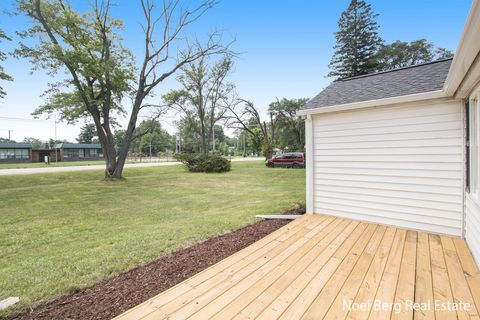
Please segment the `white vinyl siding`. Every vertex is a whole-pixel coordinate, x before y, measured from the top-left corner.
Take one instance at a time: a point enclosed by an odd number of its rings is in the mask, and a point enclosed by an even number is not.
[[[477,199],[473,197],[468,193],[466,196],[466,222],[465,220],[466,230],[465,237],[466,241],[469,246],[475,260],[478,266],[480,266],[480,204]]]
[[[427,105],[386,107],[322,114],[313,117],[313,163],[313,212],[427,231],[462,236],[463,198],[463,143],[462,104],[458,102],[437,102]]]
[[[469,127],[470,131],[469,156],[469,190],[465,200],[466,213],[465,224],[465,238],[478,265],[480,265],[480,180],[480,150],[479,146],[480,142],[480,114],[479,110],[480,88],[478,88],[470,95],[469,108]]]

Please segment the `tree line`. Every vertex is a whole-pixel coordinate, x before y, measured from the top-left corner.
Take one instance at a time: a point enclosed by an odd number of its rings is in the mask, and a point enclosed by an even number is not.
[[[367,74],[382,71],[448,58],[453,57],[453,52],[445,48],[438,48],[432,43],[424,39],[415,40],[410,42],[397,40],[387,45],[378,33],[379,25],[376,20],[379,15],[374,13],[370,4],[362,0],[352,0],[346,10],[342,13],[338,23],[339,30],[335,33],[336,43],[334,47],[334,54],[329,65],[331,70],[328,75],[338,80]]]
[[[226,42],[222,32],[215,30],[199,38],[191,35],[194,23],[217,4],[217,0],[206,0],[188,5],[179,0],[137,0],[143,14],[140,35],[143,40],[143,53],[135,57],[130,49],[125,47],[120,34],[124,27],[122,20],[111,16],[111,0],[98,0],[91,3],[87,12],[77,12],[68,0],[17,0],[17,14],[28,17],[31,23],[30,27],[18,33],[22,41],[13,53],[14,57],[28,59],[35,70],[43,70],[52,76],[66,74],[61,80],[51,82],[45,94],[45,103],[34,110],[33,116],[57,113],[62,121],[70,123],[86,120],[92,122],[82,129],[80,141],[92,141],[93,137],[101,144],[106,161],[105,178],[121,178],[127,156],[133,152],[148,153],[166,151],[178,139],[164,130],[158,121],[167,113],[174,113],[179,119],[176,123],[184,151],[204,153],[232,151],[253,152],[269,157],[275,149],[303,151],[305,138],[303,121],[296,116],[296,111],[306,103],[307,99],[283,99],[272,102],[268,107],[267,115],[251,101],[238,95],[233,84],[229,80],[237,53],[231,49],[232,41]],[[443,48],[437,48],[425,39],[409,42],[397,41],[386,45],[378,33],[377,15],[366,1],[352,0],[339,19],[334,55],[331,59],[329,76],[339,79],[450,57],[453,53]],[[171,76],[176,78],[179,88],[158,96],[158,90]],[[129,120],[125,129],[118,129],[117,117],[125,117]],[[145,110],[151,110],[150,119],[139,122],[140,113]],[[0,64],[0,80],[13,81]],[[233,138],[227,137],[223,131],[223,126],[236,130]],[[0,30],[0,41],[10,41],[9,37]],[[0,62],[6,59],[5,53],[0,51]],[[7,93],[0,86],[0,99]]]

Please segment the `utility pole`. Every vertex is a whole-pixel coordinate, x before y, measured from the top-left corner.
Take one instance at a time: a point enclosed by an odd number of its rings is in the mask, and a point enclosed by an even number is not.
[[[149,151],[150,163],[152,160],[152,134],[150,134],[150,140],[149,147]]]
[[[15,131],[13,130],[8,130],[8,139],[11,140],[11,132]]]
[[[156,121],[152,119],[151,122],[150,136],[149,147],[149,152],[150,162],[152,162],[152,140],[154,128],[154,121]]]
[[[181,153],[181,139],[180,132],[177,132],[176,137],[176,149],[175,147],[176,153]]]
[[[244,131],[243,136],[243,150],[244,148],[243,152],[244,158],[246,155],[246,134]]]
[[[215,136],[214,127],[212,127],[212,145],[213,153],[215,153]]]
[[[55,160],[56,166],[58,163],[58,154],[56,144],[57,146],[57,126],[56,113],[54,116],[54,120],[55,136],[54,146],[55,152]]]

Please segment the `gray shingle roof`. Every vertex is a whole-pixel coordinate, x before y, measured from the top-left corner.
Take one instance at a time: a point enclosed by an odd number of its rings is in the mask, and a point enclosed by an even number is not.
[[[442,89],[450,67],[452,59],[447,59],[382,72],[355,77],[336,81],[331,84],[319,94],[306,103],[302,109],[311,109],[350,103],[388,98],[407,95],[434,91]]]

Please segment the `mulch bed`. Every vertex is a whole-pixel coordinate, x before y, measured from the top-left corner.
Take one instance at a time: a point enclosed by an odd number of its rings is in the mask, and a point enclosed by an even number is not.
[[[251,244],[288,223],[284,220],[263,220],[230,233],[211,238],[206,241],[178,251],[149,263],[100,282],[88,288],[62,296],[50,302],[31,309],[25,310],[9,319],[110,319],[175,285]]]

